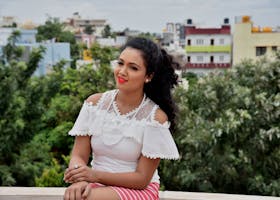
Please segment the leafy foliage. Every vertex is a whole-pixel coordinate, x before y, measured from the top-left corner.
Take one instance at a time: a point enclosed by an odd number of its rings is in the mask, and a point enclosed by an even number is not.
[[[0,74],[1,78],[0,87],[0,95],[1,99],[0,110],[1,115],[0,124],[0,138],[1,144],[6,144],[0,146],[0,185],[32,186],[36,185],[57,186],[61,183],[62,179],[55,181],[56,177],[52,177],[52,180],[47,179],[48,175],[56,175],[61,176],[62,171],[66,168],[67,164],[64,155],[69,155],[73,144],[73,138],[68,136],[67,133],[71,128],[83,102],[87,97],[93,93],[104,91],[114,86],[113,76],[108,74],[112,73],[111,69],[108,64],[102,64],[99,69],[94,70],[89,66],[85,66],[78,70],[70,68],[63,69],[64,63],[63,61],[55,66],[52,73],[42,77],[38,77],[32,76],[32,71],[34,72],[41,57],[41,53],[44,49],[38,49],[32,53],[28,62],[18,62],[12,59],[5,65],[0,65]],[[103,48],[95,49],[96,53]]]
[[[222,74],[215,73],[199,79],[188,91],[178,88],[176,92],[176,98],[180,107],[179,122],[176,140],[180,150],[181,158],[180,162],[162,162],[161,171],[164,187],[169,190],[178,190],[233,193],[268,195],[280,196],[279,168],[280,156],[280,139],[279,114],[280,96],[279,92],[280,86],[280,61],[271,62],[263,61],[254,63],[248,61]]]
[[[38,92],[41,93],[37,89],[36,85],[29,85],[29,81],[33,73],[37,67],[38,62],[40,61],[42,52],[45,51],[42,48],[36,49],[31,53],[28,63],[18,61],[17,59],[19,55],[16,47],[13,43],[20,34],[16,33],[9,38],[8,43],[4,48],[4,61],[0,65],[0,76],[1,80],[0,85],[0,116],[1,114],[0,123],[0,143],[6,145],[1,145],[0,150],[0,162],[1,170],[0,172],[1,176],[0,183],[4,185],[11,185],[16,183],[16,180],[13,176],[14,169],[7,167],[14,164],[17,160],[17,156],[21,151],[23,144],[31,139],[39,126],[31,126],[36,123],[38,119],[36,117],[41,108],[32,109],[40,105],[39,101],[33,102],[29,110],[30,100],[25,98]],[[33,118],[29,117],[33,115]]]

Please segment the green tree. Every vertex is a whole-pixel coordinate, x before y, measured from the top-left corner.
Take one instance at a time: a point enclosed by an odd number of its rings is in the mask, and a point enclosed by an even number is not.
[[[102,37],[106,38],[111,37],[112,37],[113,33],[112,35],[111,28],[111,26],[109,25],[105,25],[105,26],[102,32]]]
[[[95,30],[91,27],[93,26],[87,25],[84,30],[84,33],[89,34],[87,35],[91,35]]]
[[[69,31],[65,31],[64,29],[64,25],[60,22],[59,18],[55,18],[49,17],[51,18],[48,18],[44,25],[38,26],[37,31],[38,29],[38,32],[36,36],[37,41],[40,42],[45,40],[49,40],[54,39],[58,42],[66,42],[70,43],[70,53],[72,60],[71,65],[74,69],[76,60],[80,57],[80,53],[79,46],[76,42],[75,35]]]
[[[90,94],[107,90],[114,87],[112,71],[109,63],[109,59],[114,57],[115,53],[115,49],[106,48],[106,50],[99,48],[95,49],[96,54],[101,56],[101,61],[100,66],[96,71],[90,66],[84,66],[78,70],[70,68],[64,69],[64,60],[53,67],[52,73],[42,77],[32,76],[38,65],[44,49],[34,49],[27,62],[18,61],[17,52],[17,46],[13,45],[16,38],[11,38],[8,45],[9,51],[4,51],[3,57],[0,66],[0,76],[1,80],[0,85],[0,140],[1,144],[0,151],[0,185],[35,186],[33,185],[58,186],[62,186],[61,174],[67,165],[66,155],[69,155],[74,139],[66,134],[71,129],[83,102]],[[48,175],[58,175],[49,181]],[[18,34],[14,34],[13,37],[18,37]],[[101,51],[108,55],[102,55]]]
[[[11,60],[19,61],[21,57],[23,52],[23,48],[19,46],[16,46],[16,42],[17,42],[21,34],[20,31],[16,30],[17,31],[13,31],[11,35],[8,38],[8,42],[3,48],[3,54],[1,60],[1,61],[4,65],[5,62],[13,61]]]
[[[4,48],[3,54],[4,62],[0,62],[0,100],[0,140],[1,144],[0,151],[0,172],[1,176],[0,181],[1,185],[12,185],[16,183],[14,175],[14,165],[23,145],[31,138],[32,138],[38,127],[36,124],[38,118],[36,118],[41,111],[40,108],[40,101],[30,103],[29,99],[26,99],[29,95],[34,96],[42,94],[36,85],[29,85],[30,80],[32,75],[36,69],[44,51],[41,47],[32,51],[28,61],[26,63],[19,61],[20,52],[15,44],[16,38],[20,35],[14,32],[8,40],[8,44]],[[30,116],[36,117],[31,119]]]
[[[109,65],[112,60],[116,59],[118,54],[119,54],[119,49],[111,47],[101,47],[100,44],[96,43],[94,43],[90,49],[91,53],[92,56],[94,60],[99,60],[102,65]]]
[[[273,62],[269,62],[265,60],[255,63],[247,61],[224,73],[215,73],[198,79],[197,84],[192,85],[187,92],[181,88],[176,89],[176,98],[180,107],[178,130],[175,137],[182,157],[179,162],[163,162],[161,166],[162,181],[165,189],[172,190],[215,192],[248,194],[280,196],[280,178],[279,174],[280,150],[280,126],[279,122],[280,88],[280,59]]]

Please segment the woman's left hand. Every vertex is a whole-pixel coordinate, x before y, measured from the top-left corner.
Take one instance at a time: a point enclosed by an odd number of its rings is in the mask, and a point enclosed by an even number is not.
[[[64,174],[64,181],[67,183],[73,183],[83,181],[92,182],[96,182],[96,177],[95,177],[93,169],[85,165],[81,165],[83,166],[77,166],[69,168],[67,168]]]

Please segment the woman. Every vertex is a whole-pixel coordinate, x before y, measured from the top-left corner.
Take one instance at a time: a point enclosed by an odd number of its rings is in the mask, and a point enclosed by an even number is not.
[[[159,187],[159,179],[157,168],[161,159],[178,159],[179,155],[175,144],[170,132],[174,130],[175,106],[171,96],[171,90],[177,83],[177,76],[174,72],[174,67],[178,67],[177,63],[173,62],[172,57],[150,40],[142,38],[133,38],[125,44],[114,69],[114,74],[117,89],[103,93],[93,94],[85,101],[78,117],[69,135],[76,136],[68,169],[65,172],[64,180],[72,185],[67,188],[64,196],[65,200],[76,200],[80,199],[99,200],[152,199],[158,199]],[[91,152],[93,157],[92,168],[86,166]]]

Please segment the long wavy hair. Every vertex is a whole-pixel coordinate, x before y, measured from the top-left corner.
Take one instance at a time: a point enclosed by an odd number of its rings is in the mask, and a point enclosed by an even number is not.
[[[150,40],[146,38],[135,37],[128,40],[126,44],[120,49],[123,50],[128,47],[130,47],[141,51],[146,67],[146,75],[152,75],[152,80],[144,85],[144,90],[145,94],[159,106],[167,115],[170,122],[170,131],[173,133],[176,125],[175,121],[177,110],[177,106],[176,106],[171,94],[171,91],[178,82],[178,76],[174,70],[179,68],[179,64],[172,59],[174,58],[165,51],[165,50],[160,48],[157,44]]]

